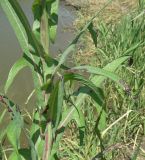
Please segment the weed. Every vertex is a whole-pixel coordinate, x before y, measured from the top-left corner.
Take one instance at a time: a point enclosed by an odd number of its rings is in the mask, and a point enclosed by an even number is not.
[[[23,159],[42,160],[65,159],[94,159],[98,158],[105,159],[113,159],[120,155],[125,147],[129,150],[129,155],[123,152],[123,156],[129,156],[136,159],[141,145],[138,141],[144,131],[143,100],[140,96],[144,88],[143,77],[144,70],[143,63],[143,53],[144,37],[143,33],[144,29],[144,20],[142,16],[133,21],[129,17],[116,26],[107,26],[103,23],[99,24],[97,29],[98,33],[97,36],[93,21],[110,3],[111,1],[101,8],[82,28],[63,53],[62,53],[59,62],[50,56],[49,44],[55,42],[55,40],[58,18],[58,12],[59,0],[49,1],[44,0],[42,1],[35,0],[32,7],[34,18],[33,28],[32,29],[27,19],[19,4],[16,0],[2,0],[0,3],[15,33],[23,51],[23,56],[12,67],[8,76],[5,87],[5,94],[0,94],[2,104],[7,108],[11,115],[11,119],[9,123],[1,133],[1,143],[6,136],[11,145],[8,150],[2,149],[5,158],[22,160]],[[7,97],[6,94],[14,79],[18,72],[26,66],[30,68],[33,76],[34,86],[34,92],[36,96],[36,103],[33,114],[30,129],[25,127],[25,116],[23,116],[18,106]],[[76,45],[78,41],[88,29],[99,58],[103,60],[100,65],[102,68],[87,65],[70,67],[63,65],[69,55],[75,53]],[[28,145],[24,148],[21,143],[20,138],[22,133],[25,135]],[[132,63],[128,66],[127,61],[132,58]],[[119,76],[113,73],[117,71],[121,75]],[[134,153],[130,156],[130,151]],[[128,79],[129,76],[134,78]]]

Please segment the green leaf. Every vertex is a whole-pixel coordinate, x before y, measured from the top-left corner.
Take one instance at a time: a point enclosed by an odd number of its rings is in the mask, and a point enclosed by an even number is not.
[[[31,136],[26,135],[28,140],[31,152],[31,159],[34,160],[38,160],[38,157],[37,152],[35,148],[35,146],[33,142],[30,137]]]
[[[0,142],[1,142],[4,136],[5,136],[7,131],[7,127],[5,128],[3,128],[0,132]],[[0,122],[1,124],[7,111],[6,109],[5,109],[0,116]]]
[[[45,53],[47,53],[48,55],[49,42],[48,27],[48,16],[46,4],[46,1],[41,1],[42,9],[42,14],[40,24],[40,33],[41,43],[44,49]]]
[[[55,126],[55,130],[56,130],[58,125],[60,121],[62,109],[63,101],[64,92],[63,79],[61,79],[55,86],[55,87],[51,94],[49,102],[50,109],[49,113],[50,111],[50,117],[53,122],[54,122]]]
[[[7,135],[9,140],[15,149],[18,149],[19,147],[19,141],[21,130],[23,126],[23,121],[21,117],[19,116],[18,116],[14,117],[14,118],[9,125],[7,129]]]
[[[15,104],[5,96],[4,98],[3,96],[4,102],[11,111],[11,117],[12,119],[9,124],[7,128],[7,135],[8,139],[12,145],[15,151],[18,153],[18,150],[20,146],[20,137],[21,131],[24,125],[23,116],[22,118],[21,114],[19,110],[19,106],[18,106]]]
[[[90,33],[95,46],[96,48],[97,46],[97,32],[93,25],[93,23],[91,23],[89,27],[88,28],[88,29]]]
[[[47,14],[50,16],[47,16],[47,20],[44,21],[47,22],[45,21],[49,22],[44,26],[47,26],[48,31],[46,32],[49,33],[49,36],[47,35],[50,39],[52,43],[54,43],[56,35],[57,30],[58,18],[58,14],[59,0],[55,0],[51,1],[47,0],[46,3]],[[40,0],[35,0],[33,3],[32,9],[34,14],[34,24],[33,26],[35,34],[37,34],[40,39],[40,31],[39,33],[40,28],[40,24],[41,18],[44,12],[42,11],[44,11],[42,3]],[[36,25],[37,23],[37,27]]]
[[[34,17],[34,23],[36,19],[38,21],[40,22],[40,18],[41,18],[42,12],[41,0],[34,0],[33,4],[32,5],[32,9]],[[37,29],[40,28],[40,23],[39,24],[37,28]]]
[[[57,112],[56,117],[56,122],[55,127],[57,128],[61,118],[62,110],[63,103],[64,93],[64,83],[62,78],[59,83],[58,90],[58,96],[57,100],[58,98],[56,109],[57,107],[57,111],[56,114]]]
[[[0,116],[0,123],[2,123],[2,121],[7,111],[6,109],[5,109]]]
[[[58,127],[58,130],[60,130],[66,127],[67,125],[73,117],[74,112],[76,109],[73,105],[72,107],[67,109],[66,111],[62,113],[62,121],[61,119],[60,123]]]
[[[19,153],[23,158],[21,159],[27,160],[31,160],[31,154],[30,149],[29,149],[21,148],[23,149],[19,149]],[[14,159],[13,158],[13,160],[14,160]]]
[[[35,147],[38,154],[38,159],[41,159],[42,158],[44,149],[45,142],[44,138],[43,140],[41,135],[39,135],[39,136],[36,143],[35,142]]]
[[[83,72],[84,73],[88,73],[95,74],[99,75],[104,76],[111,79],[112,80],[116,82],[120,85],[121,85],[119,82],[120,79],[121,81],[121,78],[112,72],[99,68],[90,66],[78,66],[71,69],[74,70],[79,70]]]
[[[65,74],[64,77],[65,81],[71,80],[75,80],[81,82],[81,83],[89,88],[90,89],[84,92],[86,95],[90,95],[98,104],[102,105],[103,101],[103,97],[101,93],[100,95],[100,91],[99,88],[95,86],[92,82],[81,75],[77,74],[69,73],[71,74]],[[82,90],[78,90],[78,93],[82,92],[80,91]]]
[[[13,119],[9,124],[7,130],[7,135],[8,139],[12,145],[17,155],[18,159],[19,160],[21,160],[21,158],[18,152],[18,150],[20,146],[20,139],[21,129],[22,129],[24,124],[23,123],[23,119],[20,114],[19,112],[14,112],[16,113],[12,113],[14,114]]]
[[[131,52],[132,52],[138,48],[144,45],[145,43],[145,42],[139,41],[141,42],[139,42],[136,44],[135,44],[128,49],[122,54],[125,55],[129,55],[130,54],[131,56]]]
[[[9,21],[11,24],[13,28],[18,39],[21,46],[21,47],[26,54],[29,54],[29,49],[28,38],[24,27],[17,14],[15,11],[15,10],[11,4],[11,3],[15,3],[13,0],[11,0],[11,2],[8,0],[2,0],[4,1],[0,1],[0,3],[9,20]],[[17,5],[17,1],[16,1],[16,5]]]
[[[115,71],[118,67],[120,65],[129,58],[130,58],[130,56],[126,56],[124,57],[119,58],[108,64],[103,68],[105,69],[102,69],[94,67],[87,66],[83,66],[72,68],[73,69],[77,68],[78,69],[84,70],[90,73],[94,74],[98,74],[99,75],[95,75],[91,80],[95,85],[95,86],[102,87],[100,86],[103,81],[107,78],[109,78],[116,82],[122,87],[124,88],[124,86],[119,82],[120,78],[115,74],[112,72],[109,71]],[[98,114],[100,114],[100,117],[98,127],[102,132],[103,128],[104,130],[106,126],[106,113],[105,108],[100,105],[100,104],[97,103],[95,104]]]
[[[30,136],[34,144],[36,143],[38,138],[40,134],[40,124],[39,126],[40,118],[39,113],[37,110],[34,114],[33,118],[33,122],[30,130]]]
[[[1,5],[10,23],[14,30],[21,47],[24,53],[28,55],[29,56],[31,55],[30,50],[31,46],[33,46],[35,50],[35,53],[38,57],[44,51],[40,50],[40,46],[36,40],[33,34],[29,23],[18,2],[16,1],[18,0],[2,0],[4,1],[0,1],[0,5]],[[36,55],[35,58],[33,59],[36,59]],[[33,56],[34,58],[34,55]]]
[[[85,117],[82,111],[81,107],[77,107],[77,108],[74,113],[72,118],[75,120],[79,129],[79,135],[80,145],[82,146],[84,142],[85,127],[86,126],[85,121]]]
[[[51,42],[54,43],[55,41],[56,34],[57,32],[58,18],[58,14],[59,0],[55,0],[53,1],[52,1],[50,14],[49,25],[49,34]],[[48,7],[49,9],[49,5],[50,5],[48,2]]]
[[[131,56],[124,56],[119,58],[118,58],[114,60],[110,63],[107,64],[103,69],[107,71],[114,72],[121,66],[121,64],[128,60],[130,57]],[[91,80],[96,86],[100,87],[102,83],[107,77],[95,75],[95,76],[92,77]]]
[[[18,152],[17,154],[14,150],[14,152],[12,152],[8,159],[9,160],[25,160],[19,155],[18,157]]]
[[[23,58],[21,58],[16,62],[15,63],[12,67],[9,73],[5,86],[5,93],[6,93],[13,82],[13,81],[15,77],[18,73],[18,72],[24,68],[24,67],[28,66],[28,62]]]

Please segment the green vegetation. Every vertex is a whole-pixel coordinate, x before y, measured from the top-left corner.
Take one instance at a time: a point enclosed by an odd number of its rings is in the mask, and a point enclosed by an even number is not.
[[[75,160],[119,160],[128,159],[135,160],[144,156],[145,152],[142,143],[145,134],[144,97],[144,69],[144,51],[145,37],[144,33],[145,29],[144,16],[144,1],[140,0],[138,10],[121,19],[118,23],[110,24],[101,21],[97,21],[97,26],[94,21],[106,7],[110,5],[111,1],[102,7],[82,28],[66,49],[61,55],[59,60],[53,59],[50,53],[50,43],[55,43],[55,39],[58,19],[58,12],[59,0],[34,0],[32,8],[34,16],[34,21],[32,29],[29,23],[19,4],[16,0],[2,0],[0,3],[15,33],[23,51],[23,57],[16,62],[11,69],[8,76],[5,87],[5,94],[0,93],[0,103],[7,108],[0,114],[0,123],[4,123],[4,118],[8,109],[11,117],[11,119],[6,127],[0,131],[1,159],[18,160],[55,160],[59,159],[66,160],[70,159]],[[34,90],[31,96],[36,95],[36,104],[33,108],[34,112],[30,119],[30,125],[26,128],[26,115],[22,114],[18,106],[6,96],[8,90],[19,71],[25,67],[29,67],[33,76],[34,86]],[[83,43],[87,46],[87,41],[91,39],[92,45],[89,41],[89,48],[93,49],[95,55],[91,56],[90,61],[91,65],[79,65],[76,47],[78,42]],[[77,65],[71,68],[65,65],[68,55],[72,55]],[[28,144],[24,147],[21,140],[22,135],[26,140]],[[5,145],[7,139],[9,146]]]

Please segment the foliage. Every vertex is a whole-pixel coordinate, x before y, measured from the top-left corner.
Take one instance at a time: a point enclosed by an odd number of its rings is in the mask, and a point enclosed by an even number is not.
[[[122,36],[121,43],[120,41],[114,42],[115,38],[111,40],[115,45],[109,46],[113,43],[104,44],[115,52],[118,46],[123,49],[123,54],[114,55],[110,63],[106,64],[103,68],[89,66],[89,65],[70,67],[63,65],[69,55],[75,53],[76,45],[81,36],[88,30],[97,49],[103,52],[108,62],[108,57],[110,53],[106,50],[104,53],[103,49],[97,47],[97,36],[93,26],[93,20],[109,5],[110,1],[102,8],[84,26],[61,55],[60,60],[58,61],[52,58],[50,52],[49,47],[50,43],[54,43],[55,39],[58,19],[58,12],[59,0],[34,0],[32,8],[34,16],[34,21],[32,29],[26,17],[19,4],[16,0],[2,0],[0,3],[15,33],[23,51],[23,57],[14,64],[9,73],[5,87],[5,94],[0,94],[0,102],[8,109],[11,114],[11,120],[6,128],[1,134],[1,143],[6,136],[12,148],[8,159],[17,160],[30,159],[34,160],[69,159],[68,156],[70,153],[70,159],[90,159],[96,156],[96,154],[103,159],[105,158],[105,148],[104,143],[105,139],[109,140],[108,144],[113,143],[118,130],[116,124],[121,126],[120,122],[126,118],[126,122],[121,132],[126,132],[127,124],[134,120],[133,116],[139,116],[136,112],[132,114],[132,118],[128,119],[130,114],[135,108],[135,104],[127,107],[127,110],[123,109],[117,117],[121,118],[112,117],[107,112],[107,100],[105,99],[107,92],[102,86],[104,81],[109,83],[108,78],[115,83],[114,87],[118,90],[117,95],[124,98],[123,104],[129,101],[125,96],[123,90],[127,93],[131,92],[124,79],[121,78],[113,72],[119,69],[120,71],[123,63],[126,68],[126,61],[135,55],[136,50],[143,46],[144,42],[140,37],[135,37],[140,30],[135,30],[131,45],[128,47]],[[26,122],[20,111],[18,106],[7,97],[6,94],[14,79],[20,70],[28,65],[32,73],[34,84],[34,89],[36,97],[36,106],[33,106],[34,112],[30,129],[25,127]],[[104,26],[100,26],[99,30],[100,36],[100,41],[108,40],[106,35],[109,33],[109,38],[122,35],[121,33],[110,37],[110,32],[108,32]],[[65,137],[68,133],[74,131],[75,136],[79,135],[79,143],[73,143],[72,137]],[[22,133],[24,134],[27,140],[28,146],[25,148],[22,147],[20,138]],[[109,117],[112,123],[108,128],[107,126]],[[138,88],[142,87],[142,81],[140,81]],[[3,155],[7,157],[5,150],[3,150]],[[108,133],[112,127],[116,128]],[[112,105],[117,102],[113,100]],[[133,27],[132,31],[138,27]],[[127,78],[123,74],[121,77]],[[137,155],[135,152],[133,158]],[[67,149],[64,145],[69,146]],[[123,28],[121,32],[125,32]]]

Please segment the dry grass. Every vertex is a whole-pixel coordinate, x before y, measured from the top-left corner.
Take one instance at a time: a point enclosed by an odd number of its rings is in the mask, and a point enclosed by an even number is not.
[[[105,20],[109,22],[113,20],[113,21],[117,19],[121,16],[128,13],[129,12],[134,9],[137,5],[138,1],[136,0],[114,0],[103,12],[103,16],[105,19]],[[89,6],[89,12],[87,13],[88,15],[93,14],[97,11],[102,7],[109,1],[107,0],[88,0],[89,3],[88,4],[87,11]]]
[[[112,0],[112,1],[108,7],[104,10],[101,18],[105,18],[106,21],[109,22],[113,20],[113,21],[117,19],[121,16],[127,14],[129,12],[134,10],[138,4],[138,0]],[[84,18],[86,19],[93,15],[94,15],[95,11],[96,12],[105,5],[108,1],[108,0],[76,0],[67,0],[65,1],[73,6],[80,7],[81,9],[81,14],[85,16]]]
[[[132,12],[137,8],[138,4],[138,0],[113,0],[103,11],[100,15],[99,18],[95,19],[94,24],[96,27],[97,25],[98,20],[101,21],[108,23],[106,24],[112,23],[114,24],[119,22],[122,16],[126,15]],[[70,3],[74,6],[81,6],[81,8],[78,12],[78,17],[75,22],[76,29],[77,28],[81,28],[92,16],[108,2],[108,0],[79,0],[81,1],[75,0],[68,0],[66,1]],[[91,60],[95,61],[94,57],[93,59],[92,56],[97,53],[96,52],[95,48],[92,42],[92,39],[89,34],[86,34],[83,39],[82,41],[83,47],[79,47],[79,50],[77,54],[77,60],[75,60],[79,63],[84,64],[90,63]]]

